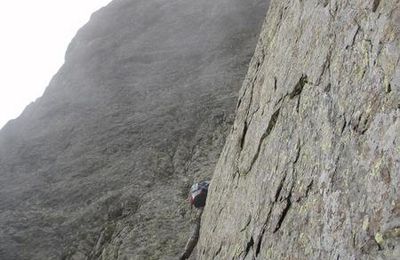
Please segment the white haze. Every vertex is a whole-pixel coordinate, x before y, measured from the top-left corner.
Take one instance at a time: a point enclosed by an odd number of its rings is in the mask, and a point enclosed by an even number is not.
[[[14,0],[10,1],[3,1],[0,5],[0,30],[1,34],[0,47],[0,130],[8,120],[18,117],[27,105],[42,95],[51,78],[57,71],[64,61],[64,54],[69,43],[79,28],[86,23],[93,12],[108,4],[112,0],[23,0]]]

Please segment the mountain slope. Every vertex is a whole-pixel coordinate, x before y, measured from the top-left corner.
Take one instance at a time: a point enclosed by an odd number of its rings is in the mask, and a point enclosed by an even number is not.
[[[199,251],[203,259],[400,259],[400,76],[400,4],[399,0],[379,1],[344,1],[328,0],[290,1],[273,0],[271,4],[255,55],[239,96],[237,113],[233,128],[217,165],[205,211],[203,215]]]
[[[223,0],[219,1],[201,0],[116,0],[93,15],[89,23],[80,30],[68,48],[65,63],[53,79],[42,97],[28,107],[19,118],[8,123],[0,132],[0,259],[126,259],[173,259],[180,253],[189,233],[191,215],[185,201],[187,190],[193,181],[210,177],[230,126],[240,83],[245,75],[249,61],[254,50],[261,23],[266,11],[268,0]]]

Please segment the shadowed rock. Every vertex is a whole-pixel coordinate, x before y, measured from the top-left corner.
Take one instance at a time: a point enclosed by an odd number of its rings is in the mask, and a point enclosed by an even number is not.
[[[68,48],[65,63],[52,80],[42,97],[26,108],[19,118],[8,123],[0,132],[0,259],[126,259],[175,259],[183,248],[190,230],[190,212],[185,202],[187,190],[194,180],[210,177],[230,126],[239,88],[254,50],[261,23],[266,11],[268,0],[223,0],[219,1],[201,0],[170,1],[165,0],[115,0],[106,7],[95,13],[88,24],[80,30]]]

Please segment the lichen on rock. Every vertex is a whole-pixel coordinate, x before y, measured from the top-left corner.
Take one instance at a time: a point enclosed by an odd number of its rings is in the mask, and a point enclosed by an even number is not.
[[[400,139],[400,1],[341,1],[331,0],[289,1],[273,0],[270,6],[257,48],[241,90],[234,125],[217,165],[211,185],[208,201],[203,217],[199,250],[201,254],[199,259],[212,259],[218,253],[218,259],[385,259],[400,258],[400,242],[396,224],[400,218],[400,155],[399,151]]]

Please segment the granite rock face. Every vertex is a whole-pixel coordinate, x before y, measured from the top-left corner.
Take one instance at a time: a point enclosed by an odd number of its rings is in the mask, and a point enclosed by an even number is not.
[[[8,123],[0,132],[0,259],[176,259],[185,245],[190,229],[191,212],[186,202],[187,191],[193,181],[210,178],[232,122],[238,92],[248,67],[267,8],[267,0],[187,0],[183,1],[157,0],[116,0],[93,15],[89,23],[80,30],[68,48],[65,63],[52,80],[44,95],[28,107],[19,118]]]
[[[270,6],[254,57],[240,94],[235,122],[216,168],[203,218],[199,248],[201,259],[400,259],[400,34],[400,1],[359,0],[351,1],[327,0],[304,0],[300,1],[274,0]]]

